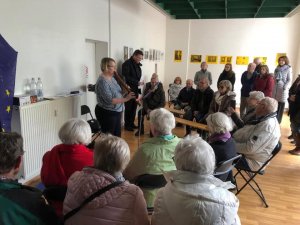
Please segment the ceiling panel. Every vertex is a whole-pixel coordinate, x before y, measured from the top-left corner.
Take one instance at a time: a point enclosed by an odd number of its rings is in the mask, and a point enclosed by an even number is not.
[[[238,18],[261,18],[284,17],[297,7],[300,3],[300,0],[154,0],[154,2],[168,14],[172,17],[176,19],[215,19]]]

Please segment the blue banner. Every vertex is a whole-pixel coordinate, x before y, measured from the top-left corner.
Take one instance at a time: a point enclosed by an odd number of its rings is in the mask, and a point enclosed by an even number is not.
[[[11,123],[12,109],[14,92],[16,71],[17,55],[18,54],[6,41],[0,33],[0,127],[1,131],[10,132],[11,128]]]

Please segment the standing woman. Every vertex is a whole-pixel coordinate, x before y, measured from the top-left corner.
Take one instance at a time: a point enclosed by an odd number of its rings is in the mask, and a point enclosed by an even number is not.
[[[232,64],[228,63],[227,64],[226,63],[223,71],[220,75],[218,79],[217,85],[219,85],[220,81],[225,80],[229,80],[231,82],[232,86],[232,90],[234,90],[235,78],[235,74],[232,69]]]
[[[275,87],[273,93],[273,98],[275,98],[278,102],[277,118],[279,123],[281,123],[283,113],[286,99],[288,98],[288,87],[290,83],[292,75],[292,72],[291,67],[289,64],[289,59],[285,56],[281,56],[278,60],[278,65],[275,70],[274,72],[275,82]]]
[[[273,76],[269,74],[269,69],[267,65],[262,65],[261,67],[260,74],[261,75],[257,76],[254,82],[253,89],[255,91],[260,91],[264,93],[265,97],[272,97],[272,93],[274,88],[274,80]]]
[[[132,91],[124,97],[120,86],[114,77],[116,65],[115,60],[111,58],[103,58],[101,62],[101,69],[102,73],[99,77],[95,86],[95,91],[97,98],[97,104],[95,108],[95,113],[98,120],[104,133],[110,133],[116,136],[121,137],[121,115],[124,108],[124,103],[136,97]]]

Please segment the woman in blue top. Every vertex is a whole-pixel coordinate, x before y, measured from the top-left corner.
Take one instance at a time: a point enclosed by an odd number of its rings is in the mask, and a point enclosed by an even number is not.
[[[111,58],[103,58],[101,62],[101,69],[102,73],[99,77],[95,86],[95,91],[97,98],[97,104],[95,110],[96,117],[99,122],[101,126],[102,132],[106,133],[110,133],[116,136],[121,136],[121,115],[124,108],[124,103],[135,97],[134,93],[132,91],[124,97],[121,88],[114,77],[116,66],[115,60]]]

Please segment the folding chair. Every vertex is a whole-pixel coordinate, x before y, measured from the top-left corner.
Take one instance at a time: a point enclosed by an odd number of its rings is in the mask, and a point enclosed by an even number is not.
[[[91,118],[90,120],[87,120],[87,122],[90,126],[93,134],[92,137],[93,141],[88,145],[89,148],[93,148],[95,141],[100,135],[101,133],[101,128],[99,122],[98,123],[97,119],[94,119],[91,113],[90,108],[86,105],[82,105],[81,108],[81,115],[84,115],[89,114]]]
[[[278,143],[272,152],[269,158],[258,170],[254,170],[248,169],[243,167],[238,164],[234,167],[237,169],[237,173],[234,176],[235,181],[238,174],[239,175],[240,173],[241,177],[247,182],[239,189],[237,183],[236,184],[237,191],[236,194],[237,195],[248,185],[251,187],[260,198],[263,202],[266,208],[268,207],[265,197],[263,194],[262,190],[259,185],[255,179],[255,178],[258,174],[260,175],[264,175],[265,173],[264,169],[269,163],[278,153],[281,149],[282,145],[279,141]],[[255,183],[255,186],[251,184],[251,181],[254,185]]]
[[[236,155],[236,156],[228,160],[220,162],[216,165],[216,168],[214,172],[214,176],[217,178],[218,178],[223,181],[226,181],[229,174],[238,162],[242,156],[243,155]]]
[[[134,184],[144,189],[156,189],[161,188],[165,186],[167,182],[164,177],[163,174],[155,175],[148,174],[144,174],[139,176],[135,179]],[[148,213],[150,215],[152,215],[154,208],[152,207],[147,207]]]

